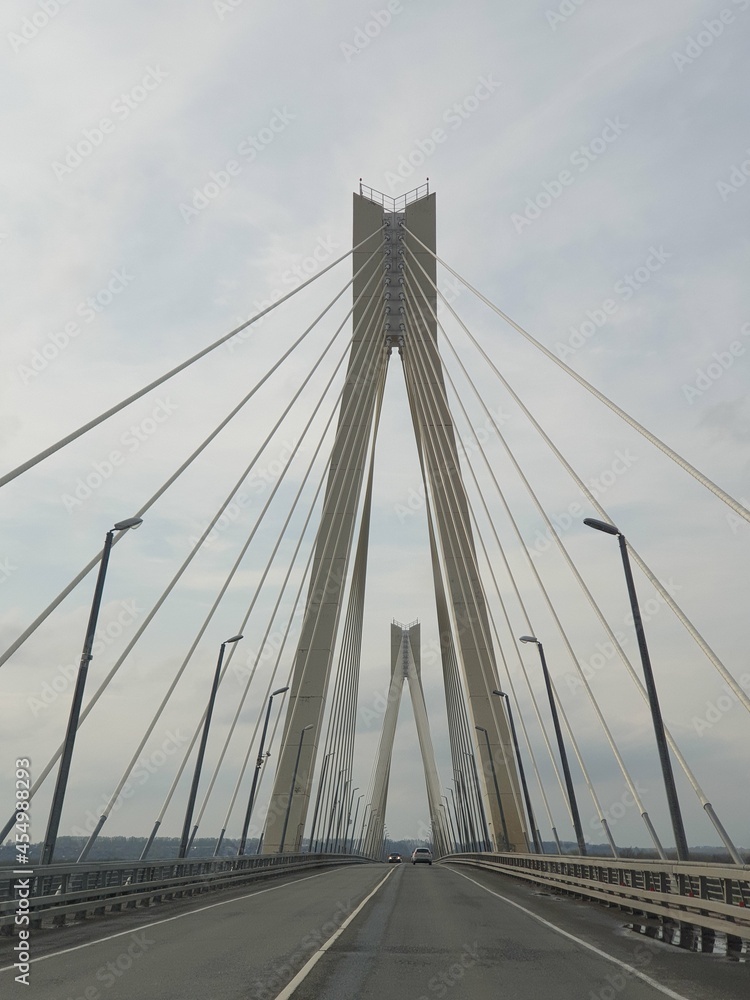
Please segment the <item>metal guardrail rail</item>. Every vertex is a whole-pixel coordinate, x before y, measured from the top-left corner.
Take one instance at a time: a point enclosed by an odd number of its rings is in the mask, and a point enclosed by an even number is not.
[[[632,912],[647,914],[666,920],[724,934],[729,938],[750,940],[750,865],[739,866],[700,862],[670,862],[523,854],[464,853],[444,856],[437,861],[474,865],[522,878],[549,888],[616,905]]]
[[[324,866],[367,862],[372,859],[357,855],[307,853],[224,858],[55,864],[20,873],[17,868],[0,867],[0,930],[8,931],[15,922],[15,914],[21,910],[28,913],[33,925],[47,919],[61,925],[70,913],[81,919],[92,914],[97,915],[127,907],[147,906],[155,902],[223,888],[284,872]]]
[[[424,184],[402,195],[394,197],[363,184],[360,179],[360,195],[381,206],[388,211],[393,213],[404,210],[408,204],[421,199],[429,195],[429,180]]]

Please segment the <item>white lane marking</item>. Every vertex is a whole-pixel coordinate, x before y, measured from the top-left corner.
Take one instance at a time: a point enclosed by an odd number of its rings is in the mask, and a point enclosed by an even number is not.
[[[464,878],[512,906],[517,908],[545,926],[626,970],[633,975],[642,980],[673,1000],[690,1000],[683,995],[677,993],[666,987],[627,963],[615,957],[580,938],[566,931],[516,902],[490,889],[464,874],[449,867],[448,870]]]
[[[145,925],[139,925],[128,930],[115,933],[102,938],[38,957],[30,959],[31,963],[39,962],[56,957],[88,947],[106,942],[122,936],[136,933],[169,922],[199,913],[217,907],[240,901],[316,878],[331,874],[342,869],[338,868],[302,878],[280,885],[273,886],[237,897],[201,907],[181,914],[155,921]],[[15,969],[14,965],[0,968],[0,973]]]
[[[317,963],[324,955],[343,932],[396,869],[392,867],[386,875],[370,893],[349,916],[344,922],[310,959],[284,989],[276,996],[275,1000],[288,1000]]]

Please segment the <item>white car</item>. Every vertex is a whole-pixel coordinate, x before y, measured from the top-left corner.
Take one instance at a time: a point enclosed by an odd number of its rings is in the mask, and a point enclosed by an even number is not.
[[[432,864],[432,851],[426,848],[416,848],[411,857],[411,861],[413,865],[417,863],[426,863],[430,865]]]

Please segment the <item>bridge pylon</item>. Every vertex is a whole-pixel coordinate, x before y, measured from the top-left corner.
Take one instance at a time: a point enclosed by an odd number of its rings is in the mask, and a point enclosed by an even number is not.
[[[457,660],[460,667],[471,724],[486,729],[489,741],[474,741],[482,799],[494,842],[500,845],[503,826],[491,775],[493,758],[511,850],[527,848],[513,750],[505,717],[492,692],[499,684],[483,588],[481,584],[454,431],[437,343],[436,261],[427,249],[436,249],[436,198],[426,185],[396,199],[361,186],[353,201],[354,331],[333,449],[301,634],[296,651],[281,750],[263,838],[263,853],[278,852],[290,793],[289,817],[283,851],[299,851],[310,800],[313,772],[322,729],[326,697],[353,544],[356,513],[362,496],[369,441],[373,438],[390,352],[397,348],[402,360],[428,506],[431,554],[446,689]],[[406,282],[407,256],[420,262]],[[459,752],[451,738],[453,757]]]

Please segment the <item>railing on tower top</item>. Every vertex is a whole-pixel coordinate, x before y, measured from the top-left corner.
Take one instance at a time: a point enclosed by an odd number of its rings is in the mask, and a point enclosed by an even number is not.
[[[396,212],[404,209],[408,204],[429,196],[429,177],[425,183],[406,193],[395,198],[363,184],[360,178],[359,191],[361,196],[383,206],[387,211]]]

